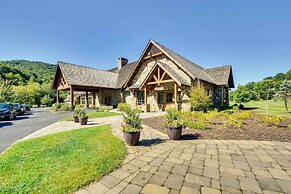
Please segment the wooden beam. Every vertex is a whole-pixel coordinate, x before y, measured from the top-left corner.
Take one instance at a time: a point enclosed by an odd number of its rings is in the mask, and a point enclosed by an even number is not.
[[[143,60],[150,59],[150,58],[159,56],[163,54],[162,52],[158,52],[160,53],[152,54],[154,55],[144,57]]]
[[[70,88],[70,103],[73,110],[74,107],[74,90],[72,86]]]
[[[170,80],[164,80],[157,82],[149,82],[148,85],[152,85],[161,83],[165,83],[174,82],[174,80],[172,79],[168,79]]]
[[[59,90],[57,90],[56,98],[56,102],[59,103],[60,101],[60,97]]]
[[[156,82],[158,82],[159,81],[157,77],[154,75],[153,76]]]
[[[96,108],[96,93],[94,92],[91,94],[93,95],[92,99],[93,97],[92,102],[93,108]]]
[[[178,84],[174,83],[174,103],[177,109],[177,85]]]
[[[160,67],[158,67],[158,81],[160,81]]]
[[[143,111],[147,112],[147,87],[145,87],[144,90],[144,106],[145,110]]]
[[[163,73],[161,77],[160,81],[162,81],[166,73],[167,72],[163,72]]]
[[[88,91],[86,91],[85,102],[86,106],[85,104],[86,108],[89,108],[88,99]]]

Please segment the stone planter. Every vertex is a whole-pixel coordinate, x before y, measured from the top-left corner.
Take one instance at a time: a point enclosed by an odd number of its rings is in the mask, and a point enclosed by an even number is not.
[[[75,123],[79,123],[79,118],[77,117],[73,117],[73,119]]]
[[[79,118],[79,123],[82,125],[87,125],[88,119],[88,117],[84,117],[86,118]]]
[[[140,131],[136,132],[124,132],[124,139],[127,145],[134,146],[138,144],[140,137]]]
[[[167,133],[170,140],[179,140],[181,137],[182,131],[182,127],[177,127],[179,128],[166,128]]]

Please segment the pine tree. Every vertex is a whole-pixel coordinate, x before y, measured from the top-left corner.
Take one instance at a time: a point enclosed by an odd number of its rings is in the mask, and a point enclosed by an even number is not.
[[[291,82],[290,80],[286,80],[281,83],[283,84],[280,84],[279,90],[276,94],[276,99],[279,99],[284,101],[286,111],[288,114],[288,101],[290,100],[291,94]]]

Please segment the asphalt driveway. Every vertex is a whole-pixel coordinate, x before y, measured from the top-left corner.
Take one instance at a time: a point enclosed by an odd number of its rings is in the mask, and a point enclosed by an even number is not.
[[[59,119],[66,116],[67,116],[73,113],[64,113],[60,114],[56,113],[53,113],[47,109],[43,108],[32,109],[31,113],[28,113],[22,116],[18,116],[16,119],[9,121],[0,121],[0,153],[1,153],[9,147],[15,142],[20,139],[21,139],[26,136],[33,132],[34,132],[55,122]]]

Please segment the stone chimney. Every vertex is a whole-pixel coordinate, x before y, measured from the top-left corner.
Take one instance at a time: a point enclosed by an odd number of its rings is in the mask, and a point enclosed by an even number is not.
[[[128,63],[128,59],[121,57],[119,57],[118,60],[118,69],[120,69]]]

